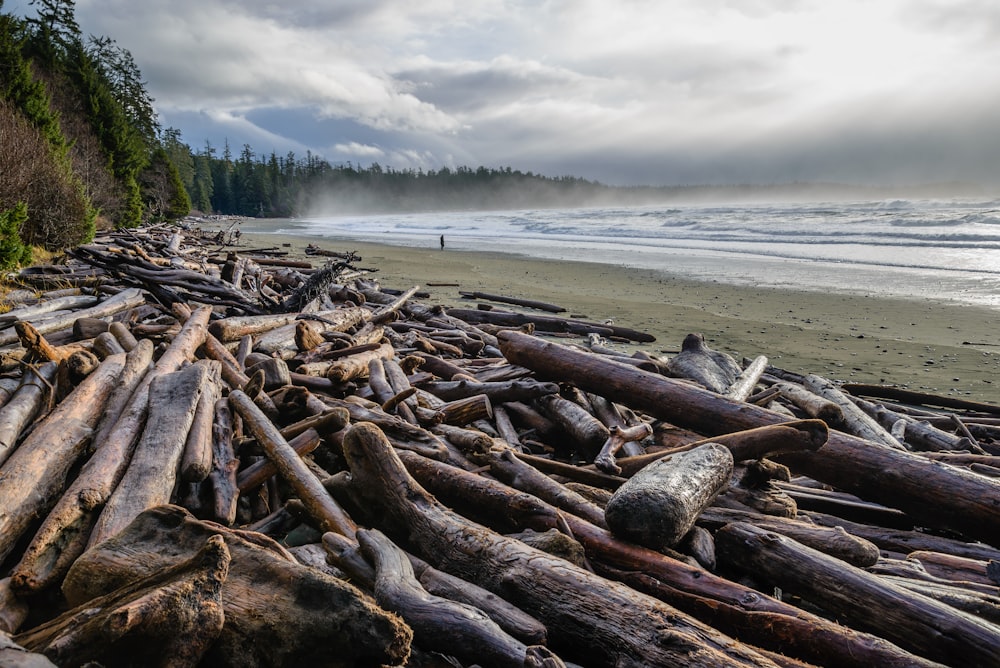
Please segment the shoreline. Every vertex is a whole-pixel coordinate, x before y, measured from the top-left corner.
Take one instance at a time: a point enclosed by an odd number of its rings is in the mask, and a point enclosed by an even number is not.
[[[404,289],[418,285],[429,294],[428,303],[475,308],[476,301],[462,298],[458,291],[478,291],[555,303],[568,309],[563,315],[598,321],[613,319],[616,324],[653,334],[657,340],[651,344],[610,344],[623,351],[644,350],[655,354],[674,355],[687,333],[701,332],[709,345],[739,358],[766,355],[773,366],[797,373],[815,373],[836,381],[889,385],[922,392],[997,403],[1000,389],[993,379],[1000,376],[1000,310],[949,302],[850,294],[834,294],[768,287],[760,288],[691,279],[658,270],[566,260],[545,260],[488,250],[441,250],[435,247],[405,247],[338,238],[255,232],[243,232],[236,251],[276,247],[293,259],[308,259],[320,267],[326,258],[304,254],[307,244],[338,252],[355,251],[363,258],[355,265],[379,270],[373,276],[385,287]],[[496,308],[518,309],[498,303]]]

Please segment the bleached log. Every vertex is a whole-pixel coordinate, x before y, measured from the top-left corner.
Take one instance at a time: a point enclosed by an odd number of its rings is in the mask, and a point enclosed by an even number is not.
[[[108,359],[52,411],[31,433],[0,467],[0,563],[10,554],[22,534],[58,500],[63,491],[68,473],[83,453],[106,401],[116,383],[124,365],[125,356],[115,356]]]
[[[728,398],[738,401],[746,401],[748,397],[752,394],[755,387],[768,366],[768,358],[765,356],[758,356],[747,367],[743,369],[726,390],[723,394]]]
[[[805,377],[804,386],[814,393],[836,404],[842,410],[842,420],[837,426],[859,437],[882,444],[895,449],[905,450],[904,446],[897,439],[857,406],[829,380],[814,374],[810,374]]]
[[[121,311],[139,306],[146,301],[142,291],[136,288],[130,288],[120,292],[89,308],[73,312],[58,318],[51,318],[35,324],[35,329],[41,334],[47,334],[71,327],[77,319],[86,317],[101,318],[113,315]],[[0,333],[0,347],[18,341],[18,334],[11,328]]]
[[[698,516],[728,484],[734,465],[731,453],[723,446],[709,442],[690,451],[669,456],[653,463],[642,469],[615,491],[605,509],[605,516],[608,526],[614,534],[653,549],[674,547],[693,526]]]
[[[133,452],[129,465],[114,492],[108,500],[95,526],[94,533],[109,537],[115,535],[129,524],[141,513],[150,508],[169,503],[176,483],[185,445],[201,396],[207,385],[217,379],[219,372],[218,362],[206,361],[194,364],[172,373],[160,375],[152,380],[148,393],[149,410],[145,429]]]
[[[20,384],[10,399],[0,410],[0,465],[6,460],[14,450],[23,431],[35,418],[42,409],[47,399],[51,397],[57,370],[57,363],[50,362],[37,367],[26,367]]]

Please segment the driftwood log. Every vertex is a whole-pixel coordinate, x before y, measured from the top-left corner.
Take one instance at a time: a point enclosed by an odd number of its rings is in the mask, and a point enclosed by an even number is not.
[[[533,549],[460,518],[424,491],[409,475],[384,435],[375,426],[362,423],[350,428],[343,445],[352,471],[352,485],[409,529],[407,537],[432,564],[500,593],[547,625],[553,649],[572,660],[583,660],[589,665],[685,665],[689,666],[774,665],[761,655],[659,601]]]
[[[971,538],[993,541],[1000,530],[1000,481],[944,464],[931,464],[917,455],[896,449],[875,447],[863,439],[833,430],[824,446],[816,452],[781,455],[780,460],[799,472],[865,498],[898,508],[919,517],[930,526],[959,531]],[[534,369],[542,379],[558,378],[673,423],[709,435],[786,422],[786,417],[751,404],[735,402],[681,382],[520,333],[508,331],[499,335],[502,350],[511,362]]]
[[[613,533],[638,544],[655,549],[674,547],[694,525],[699,515],[729,483],[733,470],[733,458],[729,450],[717,443],[708,443],[686,452],[668,456],[658,460],[640,470],[614,492],[605,509],[607,523]]]
[[[63,585],[63,592],[72,606],[80,604],[179,561],[186,560],[213,535],[223,538],[233,556],[229,575],[222,587],[221,598],[226,619],[221,634],[205,658],[211,665],[244,666],[308,665],[325,666],[394,664],[406,658],[411,638],[410,630],[396,617],[378,608],[370,598],[348,584],[297,563],[282,547],[258,533],[229,530],[213,523],[196,520],[182,509],[174,506],[162,506],[144,512],[122,532],[88,551],[75,562]]]

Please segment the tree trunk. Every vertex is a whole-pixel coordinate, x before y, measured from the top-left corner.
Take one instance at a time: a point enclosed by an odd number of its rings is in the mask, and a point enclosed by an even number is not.
[[[4,462],[15,449],[19,438],[24,430],[40,412],[47,399],[52,397],[53,387],[58,366],[56,362],[49,362],[37,368],[25,367],[21,383],[8,402],[0,410],[0,465]]]

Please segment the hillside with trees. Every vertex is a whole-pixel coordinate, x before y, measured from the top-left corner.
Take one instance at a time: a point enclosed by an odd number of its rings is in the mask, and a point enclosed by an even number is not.
[[[164,149],[160,125],[139,70],[130,53],[105,36],[84,38],[77,24],[72,0],[31,0],[37,14],[24,20],[4,11],[0,0],[0,225],[0,265],[9,267],[27,260],[31,246],[57,251],[90,240],[98,226],[132,227],[147,222],[176,219],[188,213],[191,201]]]

